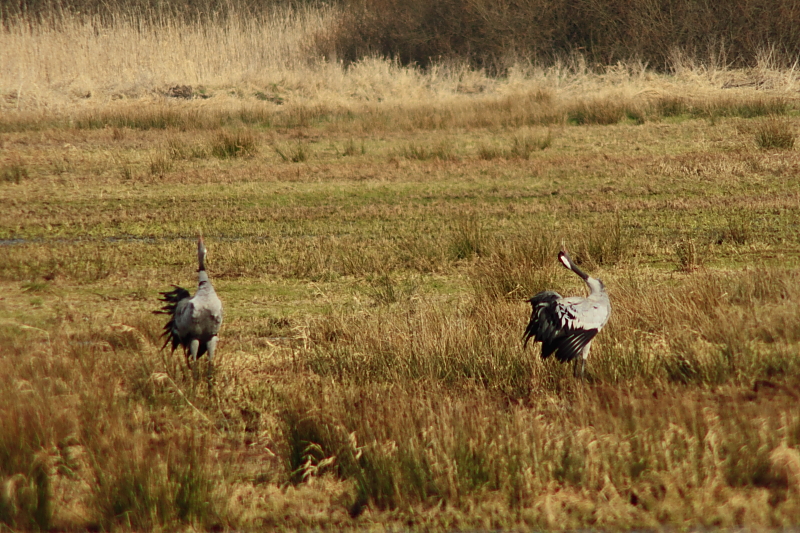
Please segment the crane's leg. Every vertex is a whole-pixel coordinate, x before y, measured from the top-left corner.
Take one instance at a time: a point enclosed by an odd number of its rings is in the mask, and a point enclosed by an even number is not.
[[[207,342],[208,362],[208,372],[207,376],[210,388],[212,384],[214,369],[213,360],[218,339],[216,335]]]
[[[189,349],[189,361],[192,372],[193,377],[196,381],[197,377],[197,365],[199,346],[200,343],[198,339],[194,339],[190,342]]]
[[[588,358],[591,346],[591,340],[583,350],[580,359],[580,378],[582,382],[585,380],[585,369],[586,361]]]
[[[582,357],[574,358],[573,369],[573,376],[580,379],[582,381],[584,380],[585,370],[585,363],[586,359]]]

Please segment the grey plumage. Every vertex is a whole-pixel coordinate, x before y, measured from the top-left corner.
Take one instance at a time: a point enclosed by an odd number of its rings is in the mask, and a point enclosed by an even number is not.
[[[542,357],[546,358],[553,354],[560,362],[575,361],[575,372],[577,376],[577,365],[580,360],[580,376],[584,373],[585,362],[588,357],[593,339],[608,321],[611,311],[611,305],[603,283],[598,279],[591,277],[574,264],[566,251],[562,250],[558,256],[563,265],[581,277],[588,286],[590,293],[588,297],[564,297],[553,291],[545,291],[537,294],[530,299],[532,310],[531,318],[524,335],[524,348],[530,339],[542,343]]]
[[[170,315],[161,337],[166,337],[162,349],[171,343],[173,352],[178,346],[182,346],[188,362],[193,367],[199,357],[208,354],[209,363],[213,362],[219,332],[223,319],[223,306],[212,285],[205,268],[206,249],[202,237],[198,238],[198,287],[195,295],[191,296],[188,290],[173,285],[174,290],[162,292],[160,300],[166,304],[157,313]],[[212,366],[209,365],[209,374]]]

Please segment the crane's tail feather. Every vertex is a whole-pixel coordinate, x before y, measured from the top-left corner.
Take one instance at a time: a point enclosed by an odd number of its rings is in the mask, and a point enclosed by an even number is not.
[[[189,291],[173,284],[174,290],[170,291],[160,292],[161,296],[160,301],[166,304],[159,310],[153,311],[154,314],[165,314],[169,315],[169,320],[165,325],[161,335],[165,340],[161,348],[164,349],[171,341],[173,353],[181,343],[181,340],[176,333],[175,322],[175,313],[179,303],[191,297]]]
[[[538,328],[538,324],[533,318],[531,320],[526,328],[525,332],[523,336],[523,349],[526,349],[529,341],[533,338],[536,343],[536,335]]]

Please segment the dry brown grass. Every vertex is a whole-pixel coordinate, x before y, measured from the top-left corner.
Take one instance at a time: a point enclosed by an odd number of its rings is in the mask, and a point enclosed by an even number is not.
[[[798,152],[758,149],[752,141],[761,125],[776,119],[791,131],[795,112],[792,73],[765,70],[774,87],[721,89],[724,81],[753,73],[687,67],[669,78],[621,66],[596,75],[577,63],[546,70],[521,68],[502,80],[450,65],[423,72],[372,59],[345,70],[331,64],[285,66],[283,81],[234,95],[208,80],[246,67],[221,61],[201,80],[211,98],[176,101],[134,96],[119,103],[69,97],[57,79],[39,84],[41,92],[3,103],[0,169],[18,178],[0,180],[0,375],[0,522],[15,529],[204,529],[425,528],[433,529],[789,527],[800,521],[800,422],[797,412],[800,336]],[[594,344],[586,383],[575,382],[570,368],[539,359],[537,348],[522,349],[521,336],[531,308],[523,299],[543,289],[581,295],[581,281],[555,263],[560,245],[610,289],[613,317]],[[160,351],[157,293],[172,284],[194,285],[192,239],[200,229],[208,240],[208,268],[227,309],[214,388],[193,381],[180,356]],[[71,34],[99,39],[69,26],[35,35],[12,28],[0,37],[21,46]],[[97,78],[86,85],[101,94],[102,55]],[[57,112],[35,110],[34,102],[50,101]],[[163,39],[175,39],[175,28],[165,27]],[[136,39],[156,39],[146,28]]]
[[[575,55],[542,68],[520,59],[507,67],[505,77],[496,79],[457,63],[432,65],[424,71],[381,58],[365,58],[345,67],[340,62],[320,60],[313,47],[314,39],[335,27],[342,16],[336,8],[323,6],[279,9],[257,14],[233,14],[218,20],[186,21],[163,14],[121,12],[110,19],[59,12],[46,24],[32,24],[24,18],[9,18],[0,31],[0,107],[4,112],[0,127],[6,131],[53,126],[88,128],[114,127],[118,135],[126,128],[214,128],[240,123],[282,128],[325,126],[353,133],[386,130],[545,126],[569,121],[580,124],[612,124],[624,119],[633,123],[687,114],[706,117],[782,115],[794,105],[797,81],[792,71],[778,69],[773,57],[765,56],[755,69],[734,72],[710,63],[705,65],[676,54],[673,75],[656,75],[636,62],[612,64],[603,70],[588,67],[585,59]],[[389,111],[397,104],[405,108],[401,114]],[[75,42],[84,43],[79,49],[68,45]]]

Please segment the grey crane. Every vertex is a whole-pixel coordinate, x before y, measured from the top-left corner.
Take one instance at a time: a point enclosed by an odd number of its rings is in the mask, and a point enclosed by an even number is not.
[[[591,277],[577,266],[571,259],[566,250],[562,249],[558,254],[558,258],[564,266],[582,278],[591,292],[588,297],[575,296],[566,298],[553,291],[543,291],[529,299],[532,309],[531,317],[523,338],[525,348],[530,339],[542,343],[542,358],[547,358],[553,353],[560,362],[575,361],[574,375],[578,376],[578,358],[580,362],[580,378],[584,377],[585,365],[594,338],[607,322],[611,313],[611,307],[608,295],[601,280]]]
[[[179,345],[183,347],[184,352],[195,377],[197,359],[207,353],[209,364],[209,378],[213,370],[213,360],[218,339],[218,335],[223,319],[223,306],[212,285],[205,269],[206,248],[201,235],[198,239],[198,287],[194,296],[190,295],[189,291],[176,285],[172,291],[161,292],[160,300],[166,304],[157,313],[170,315],[161,337],[166,337],[162,350],[171,342],[173,353]]]

